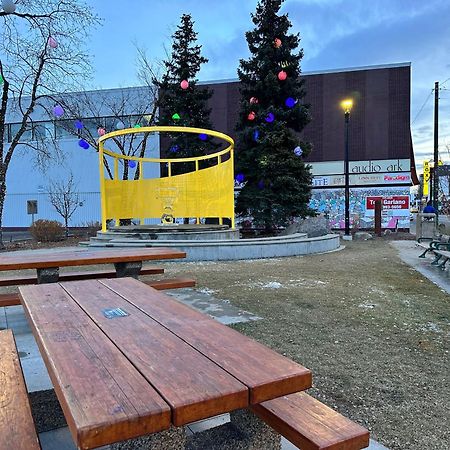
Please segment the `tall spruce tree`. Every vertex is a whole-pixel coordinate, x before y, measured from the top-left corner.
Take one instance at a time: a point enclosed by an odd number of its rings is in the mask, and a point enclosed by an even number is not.
[[[197,44],[197,34],[194,30],[194,23],[190,14],[182,14],[181,23],[172,37],[173,41],[171,58],[164,62],[167,73],[166,79],[158,84],[162,98],[159,125],[168,125],[205,128],[209,129],[212,127],[209,116],[211,111],[206,104],[212,94],[211,90],[205,87],[199,87],[197,78],[196,78],[202,64],[207,63],[208,59],[201,55],[202,46]],[[170,135],[170,139],[163,140],[163,151],[168,157],[179,158],[202,156],[214,147],[207,136],[182,133]],[[176,174],[192,170],[195,165],[183,164],[173,164],[171,173]]]
[[[312,179],[309,166],[304,163],[303,159],[311,150],[311,145],[300,140],[299,133],[310,120],[308,107],[302,100],[305,94],[303,86],[304,81],[300,79],[300,62],[303,56],[303,50],[298,48],[300,39],[298,34],[289,34],[291,26],[287,13],[280,15],[279,11],[284,0],[260,0],[252,17],[255,28],[245,34],[252,57],[247,60],[241,60],[238,73],[241,84],[241,99],[239,119],[237,127],[238,137],[236,160],[236,176],[239,181],[245,183],[237,199],[236,209],[239,214],[252,216],[255,224],[264,226],[268,229],[287,224],[294,217],[303,217],[313,213],[308,206],[311,193],[310,187]]]

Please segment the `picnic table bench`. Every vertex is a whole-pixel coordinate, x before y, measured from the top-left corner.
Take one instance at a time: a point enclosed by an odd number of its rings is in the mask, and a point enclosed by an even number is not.
[[[359,449],[368,446],[369,435],[367,431],[308,396],[297,394],[311,386],[311,372],[302,366],[207,316],[132,278],[64,282],[20,287],[19,291],[23,305],[75,442],[81,450],[111,444],[118,449],[122,441],[166,430],[173,434],[164,435],[166,448],[176,450],[184,448],[185,436],[182,426],[194,421],[240,409],[251,410],[277,431],[306,450],[331,449]]]
[[[30,405],[17,350],[11,330],[1,330],[0,335],[0,445],[0,449],[5,450],[39,450],[40,447],[31,412]]]
[[[442,234],[439,238],[434,239],[424,238],[419,238],[417,244],[419,246],[425,249],[423,253],[418,258],[425,258],[427,253],[430,252],[434,253],[434,250],[439,250],[442,248],[450,251],[450,236]]]

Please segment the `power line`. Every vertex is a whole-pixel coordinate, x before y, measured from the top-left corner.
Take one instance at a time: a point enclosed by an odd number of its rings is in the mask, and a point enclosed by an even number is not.
[[[414,119],[411,124],[412,125],[413,125],[423,110],[427,103],[431,97],[434,91],[434,89],[432,89],[429,94],[425,101],[424,102],[422,106],[416,115]]]

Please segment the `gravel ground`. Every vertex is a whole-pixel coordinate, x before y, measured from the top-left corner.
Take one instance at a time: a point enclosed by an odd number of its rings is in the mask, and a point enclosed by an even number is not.
[[[196,277],[199,288],[209,288],[219,298],[228,300],[234,305],[264,318],[264,320],[236,325],[237,329],[311,369],[314,377],[313,395],[371,430],[372,437],[391,449],[450,449],[450,399],[449,364],[450,302],[447,294],[401,261],[396,251],[385,238],[372,241],[349,243],[344,250],[322,255],[236,262],[170,263],[166,275],[184,274]]]

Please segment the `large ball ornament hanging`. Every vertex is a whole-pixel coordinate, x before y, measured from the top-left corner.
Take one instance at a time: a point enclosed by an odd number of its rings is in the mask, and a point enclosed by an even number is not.
[[[278,79],[281,81],[283,81],[287,79],[287,73],[283,70],[278,73]]]
[[[106,134],[106,130],[102,127],[99,127],[97,130],[98,135],[100,136],[104,136]]]
[[[275,120],[275,117],[273,113],[269,113],[266,117],[265,120],[266,122],[271,123]]]
[[[285,105],[289,108],[293,108],[295,106],[296,102],[294,98],[290,97],[288,97],[285,102]]]
[[[81,120],[76,120],[74,124],[74,125],[77,130],[80,130],[84,128],[84,124],[83,123]]]
[[[297,146],[294,150],[294,154],[297,156],[301,156],[303,153],[303,151],[300,146]]]
[[[64,110],[62,106],[60,105],[55,105],[54,109],[53,107],[53,112],[56,117],[60,117],[63,116],[64,112]]]
[[[90,146],[88,142],[83,139],[80,139],[78,143],[80,147],[84,149],[88,149]]]
[[[188,89],[189,85],[189,82],[186,80],[182,80],[180,84],[181,89],[185,90]]]
[[[259,137],[259,130],[254,130],[253,135],[253,139],[256,143],[258,141]]]
[[[58,47],[58,43],[54,37],[50,36],[48,39],[47,43],[49,47],[53,48],[51,49],[56,49]]]
[[[247,120],[253,121],[256,117],[256,115],[253,111],[249,113],[247,117],[249,119]]]
[[[277,38],[274,40],[274,44],[275,48],[280,48],[282,44],[282,41],[278,38]]]
[[[249,101],[251,105],[252,104],[258,104],[259,101],[257,97],[251,97]]]
[[[16,9],[16,5],[14,1],[15,0],[2,0],[2,9],[3,9],[5,13],[10,14],[14,13]]]
[[[199,134],[199,139],[203,141],[206,141],[208,137],[207,134],[203,133]]]
[[[240,173],[238,173],[235,178],[238,183],[242,183],[245,179],[245,178],[244,174]]]
[[[118,121],[116,124],[116,129],[119,130],[123,130],[125,127],[124,123],[122,121]]]
[[[136,162],[133,160],[129,160],[128,164],[129,168],[135,168],[136,166]]]

